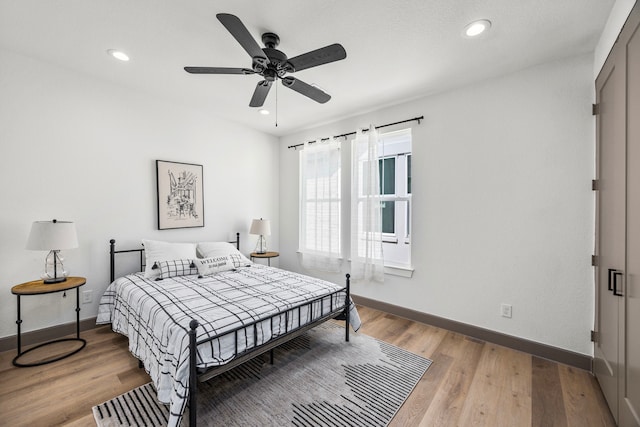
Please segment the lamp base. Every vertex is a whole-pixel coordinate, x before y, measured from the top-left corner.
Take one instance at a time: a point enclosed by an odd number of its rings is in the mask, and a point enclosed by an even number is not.
[[[43,282],[46,284],[51,284],[60,283],[65,281],[68,279],[65,277],[59,277],[55,278],[49,278],[43,279]]]
[[[254,251],[257,254],[264,254],[267,252],[266,239],[264,235],[260,235],[257,241],[256,247]]]
[[[68,274],[64,269],[63,262],[62,264],[63,259],[59,254],[59,250],[51,250],[47,256],[45,260],[45,273],[41,276],[45,284],[51,284],[60,283],[65,281]]]

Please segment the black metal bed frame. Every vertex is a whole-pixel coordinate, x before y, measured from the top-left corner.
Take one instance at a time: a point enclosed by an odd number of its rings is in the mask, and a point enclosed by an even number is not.
[[[284,343],[289,341],[318,325],[330,319],[339,317],[341,320],[345,320],[345,341],[349,342],[350,275],[346,274],[346,287],[332,293],[298,305],[273,315],[208,338],[198,341],[196,331],[200,323],[194,319],[189,322],[189,370],[190,374],[188,403],[189,409],[189,425],[193,427],[197,425],[197,407],[196,398],[198,381],[206,381],[266,352],[270,351],[270,361],[273,365],[273,349]],[[234,358],[226,364],[209,368],[199,374],[197,366],[197,346],[220,338],[234,333],[235,347]],[[283,313],[285,317],[285,332],[259,345],[257,343],[257,325],[266,321],[270,322],[271,336],[274,336],[273,322],[274,318],[281,318]],[[110,239],[110,282],[115,281],[115,254],[139,252],[141,272],[145,268],[144,248],[124,250],[115,250],[115,239]],[[238,332],[253,326],[254,346],[238,353]],[[297,309],[298,315],[298,326],[293,326],[289,329],[289,312],[294,313]],[[344,306],[334,305],[334,296],[343,292],[346,293]],[[330,312],[322,316],[323,301],[326,297],[330,299]],[[301,310],[306,307],[311,322],[302,324]],[[320,317],[314,320],[314,304],[320,302]],[[240,233],[236,233],[236,241],[231,243],[235,243],[238,250],[240,246]]]

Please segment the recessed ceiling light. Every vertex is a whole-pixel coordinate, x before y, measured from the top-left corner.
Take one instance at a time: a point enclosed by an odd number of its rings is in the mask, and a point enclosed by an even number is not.
[[[121,61],[129,61],[129,56],[123,52],[115,49],[110,49],[106,51],[108,54]]]
[[[259,113],[263,115],[268,115],[271,113],[267,110],[265,109],[262,109],[258,110]]]
[[[482,19],[484,20],[479,20],[472,22],[466,26],[465,26],[463,34],[467,37],[470,38],[478,37],[485,32],[491,27],[491,21]]]

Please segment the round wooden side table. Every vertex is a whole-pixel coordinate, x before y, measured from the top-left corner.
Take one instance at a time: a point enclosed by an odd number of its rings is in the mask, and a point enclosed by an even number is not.
[[[279,256],[279,252],[275,252],[270,252],[260,253],[254,252],[250,253],[250,257],[252,262],[254,258],[265,258],[268,260],[268,264],[270,267],[270,258],[274,258]]]
[[[41,280],[32,281],[17,285],[12,287],[11,292],[17,296],[17,355],[12,361],[13,365],[20,367],[38,366],[54,362],[70,356],[78,352],[86,346],[86,341],[80,337],[80,309],[79,288],[86,283],[86,279],[82,277],[68,277],[65,281],[51,284],[46,284]],[[76,288],[76,338],[64,338],[48,341],[37,345],[23,352],[21,345],[21,296],[39,295],[66,291]],[[22,363],[18,361],[20,357],[32,351],[44,346],[65,341],[77,341],[83,343],[80,347],[70,352],[66,353],[54,358],[32,363]]]

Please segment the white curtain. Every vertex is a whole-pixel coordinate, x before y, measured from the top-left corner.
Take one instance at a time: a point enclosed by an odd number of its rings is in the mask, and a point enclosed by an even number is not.
[[[374,127],[370,126],[369,131],[365,133],[361,129],[357,131],[355,139],[352,144],[352,172],[351,223],[351,277],[355,280],[384,282],[384,263],[382,247],[382,233],[381,210],[378,152],[378,133]]]
[[[299,250],[303,267],[310,269],[335,272],[339,272],[341,264],[341,226],[340,222],[341,212],[341,157],[339,144],[332,138],[327,141],[317,141],[312,144],[306,143],[300,155],[300,217]]]

